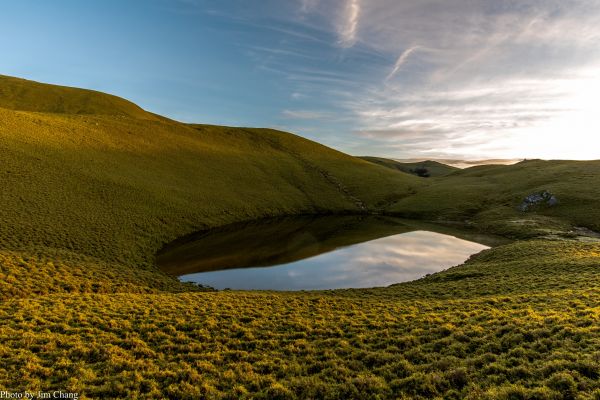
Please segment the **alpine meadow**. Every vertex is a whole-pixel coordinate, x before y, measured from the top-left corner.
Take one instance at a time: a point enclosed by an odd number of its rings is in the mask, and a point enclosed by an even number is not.
[[[600,162],[529,161],[509,166],[475,167],[436,178],[425,179],[363,161],[287,133],[271,130],[182,124],[147,113],[127,101],[104,94],[1,77],[2,214],[1,233],[2,298],[2,386],[17,391],[65,389],[81,393],[83,398],[388,398],[596,398],[600,393],[600,309],[598,305],[600,240],[575,234],[575,225],[598,229],[597,199],[600,194]],[[483,252],[462,265],[418,280],[383,288],[313,292],[272,292],[214,291],[181,282],[154,266],[154,254],[167,242],[194,231],[232,222],[286,214],[382,213],[432,221],[461,223],[468,229],[501,234],[516,241]],[[561,207],[542,209],[524,215],[516,209],[523,196],[543,189],[552,190],[562,201]]]
[[[176,0],[35,3],[29,0],[8,5],[0,20],[0,45],[6,48],[6,60],[0,60],[0,107],[0,398],[139,399],[341,399],[600,400],[600,155],[599,130],[600,8],[592,2],[483,1],[298,0],[283,2]]]

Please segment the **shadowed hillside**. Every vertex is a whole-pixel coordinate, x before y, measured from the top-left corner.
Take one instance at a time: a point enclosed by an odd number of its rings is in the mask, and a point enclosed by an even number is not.
[[[445,176],[461,169],[435,161],[429,161],[405,163],[385,158],[365,156],[360,158],[373,163],[392,169],[415,175],[420,175],[424,177],[436,177]]]

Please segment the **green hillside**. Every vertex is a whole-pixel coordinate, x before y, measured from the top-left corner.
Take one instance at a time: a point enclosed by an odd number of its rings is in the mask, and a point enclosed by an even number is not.
[[[0,107],[12,110],[30,111],[50,113],[73,114],[105,115],[136,118],[150,120],[158,120],[162,118],[142,110],[139,106],[121,98],[96,91],[46,84],[7,76],[0,75]]]
[[[436,177],[445,176],[461,169],[435,161],[427,160],[428,161],[407,163],[396,161],[391,159],[376,157],[364,156],[359,158],[388,168],[401,171],[409,174],[418,175],[419,170],[423,170],[427,175],[427,177]]]
[[[441,180],[432,181],[428,186],[419,190],[417,195],[401,200],[389,208],[389,212],[396,212],[403,215],[418,218],[460,221],[472,223],[484,230],[518,237],[549,233],[562,230],[568,230],[575,226],[581,226],[600,231],[600,209],[598,205],[600,198],[600,161],[554,161],[532,160],[510,165],[492,165],[473,167],[453,173]],[[554,207],[546,207],[530,212],[519,211],[518,207],[525,197],[545,190],[549,191],[557,197],[559,204]]]
[[[600,162],[529,161],[510,166],[480,166],[425,180],[356,158],[288,133],[273,130],[182,124],[147,112],[126,100],[96,92],[0,76],[0,391],[79,392],[79,399],[371,399],[600,399],[600,240],[571,232],[576,225],[599,230]],[[383,288],[316,292],[204,291],[158,271],[154,254],[167,242],[199,229],[270,216],[334,213],[393,214],[468,228],[469,235],[492,231],[517,240],[482,252],[461,265],[416,281]],[[525,196],[545,190],[552,192],[560,203],[525,212],[517,210]]]
[[[103,266],[95,268],[105,272],[104,263],[114,263],[113,270],[123,271],[122,265],[136,268],[127,271],[132,274],[140,267],[156,271],[153,261],[155,252],[165,243],[199,229],[231,222],[285,214],[364,212],[379,209],[413,191],[420,183],[418,179],[398,174],[291,134],[267,129],[234,128],[202,125],[190,125],[147,117],[146,112],[118,98],[110,106],[89,114],[37,112],[0,108],[0,146],[2,153],[0,176],[2,213],[0,217],[0,244],[3,251],[40,254],[69,253],[65,258],[79,261],[81,257],[90,257]],[[43,85],[16,79],[2,80],[1,92],[14,94],[10,99],[14,107],[47,111],[57,92],[65,98],[64,104],[76,105],[81,97],[96,106],[113,97],[88,91]],[[131,109],[139,109],[140,117],[114,115]],[[54,278],[41,281],[40,286],[60,287]],[[107,290],[113,290],[116,283],[106,278]],[[137,279],[133,274],[127,281],[135,285]],[[49,92],[47,101],[42,90],[47,88]]]

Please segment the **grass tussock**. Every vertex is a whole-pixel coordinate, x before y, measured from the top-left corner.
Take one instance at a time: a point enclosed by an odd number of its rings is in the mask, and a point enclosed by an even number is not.
[[[87,293],[158,293],[162,291],[178,292],[177,291],[199,289],[192,286],[179,283],[169,276],[160,273],[151,268],[135,267],[112,263],[62,250],[42,249],[38,248],[30,251],[0,251],[0,299],[20,298],[54,294]]]

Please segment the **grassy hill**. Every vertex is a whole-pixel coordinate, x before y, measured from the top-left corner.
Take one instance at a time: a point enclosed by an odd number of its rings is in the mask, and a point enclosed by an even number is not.
[[[418,218],[460,221],[468,221],[484,230],[516,237],[545,234],[563,230],[569,230],[573,226],[582,226],[595,230],[600,230],[600,209],[597,204],[600,199],[600,161],[554,161],[532,160],[510,165],[492,165],[473,167],[456,172],[419,190],[417,195],[398,201],[388,211]],[[542,208],[533,212],[520,212],[518,207],[526,196],[546,190],[552,192],[560,202],[557,206]]]
[[[95,91],[40,83],[23,79],[0,75],[0,107],[12,110],[44,112],[49,113],[100,115],[105,115],[135,118],[149,120],[158,120],[162,118],[145,111],[135,104],[118,97]]]
[[[37,392],[57,390],[79,392],[80,398],[149,399],[317,398],[486,399],[600,399],[600,284],[600,243],[595,239],[570,237],[568,232],[575,224],[598,229],[599,162],[530,161],[512,166],[481,166],[428,180],[360,160],[291,134],[272,130],[182,124],[151,114],[122,99],[91,91],[47,85],[1,76],[0,87],[0,315],[0,390]],[[292,214],[371,212],[388,213],[449,222],[516,237],[538,237],[492,248],[461,265],[423,279],[385,288],[315,292],[202,292],[158,271],[153,255],[165,243],[196,230],[254,218]],[[560,205],[524,213],[516,210],[523,197],[538,190],[550,190],[559,198]]]
[[[153,261],[155,252],[166,242],[199,229],[236,221],[288,214],[365,212],[382,208],[392,200],[408,195],[421,183],[415,178],[395,173],[291,134],[272,130],[183,124],[157,118],[124,100],[85,90],[56,87],[7,78],[0,83],[0,105],[10,101],[12,109],[0,108],[0,146],[2,153],[0,176],[2,213],[0,217],[0,243],[2,250],[16,252],[24,256],[63,253],[71,254],[60,259],[82,261],[81,256],[103,265],[90,270],[106,271],[105,263],[113,263],[112,271],[125,271],[121,266],[126,265],[130,284],[137,284],[137,269],[156,270]],[[97,277],[90,276],[92,281],[106,290],[113,290],[115,285],[108,278],[99,283]],[[39,285],[60,288],[55,279],[45,279]],[[77,105],[84,98],[87,112],[80,115]],[[60,112],[51,104],[61,98]]]
[[[418,175],[417,171],[423,168],[427,170],[428,177],[436,177],[445,176],[461,169],[435,161],[427,160],[428,161],[405,163],[390,159],[377,157],[364,156],[358,158],[392,169],[415,175]]]

